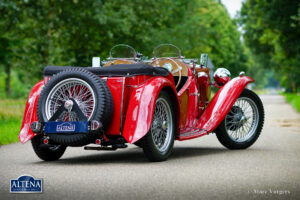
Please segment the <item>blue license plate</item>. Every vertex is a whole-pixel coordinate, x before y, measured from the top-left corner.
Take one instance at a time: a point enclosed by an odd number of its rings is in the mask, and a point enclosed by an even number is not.
[[[45,125],[44,132],[47,133],[87,133],[88,131],[88,121],[70,121],[66,122],[46,122]]]

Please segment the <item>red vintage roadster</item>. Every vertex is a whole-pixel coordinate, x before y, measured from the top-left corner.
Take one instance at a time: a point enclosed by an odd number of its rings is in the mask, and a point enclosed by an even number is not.
[[[63,154],[67,146],[83,146],[87,150],[114,150],[127,147],[127,143],[136,145],[142,148],[147,158],[151,161],[163,161],[169,157],[173,148],[174,140],[186,140],[195,138],[215,132],[218,139],[224,146],[230,149],[244,149],[252,145],[258,138],[262,130],[264,119],[264,110],[260,98],[253,92],[245,88],[248,83],[255,82],[252,78],[245,76],[242,72],[239,77],[231,79],[229,70],[222,68],[217,69],[214,75],[214,83],[210,79],[209,69],[207,67],[207,54],[202,54],[200,59],[187,59],[182,56],[180,51],[175,45],[165,44],[154,48],[152,59],[146,59],[131,47],[127,45],[118,45],[112,48],[109,58],[98,67],[67,67],[49,66],[44,69],[44,78],[33,87],[29,95],[19,136],[21,143],[31,140],[33,148],[38,157],[45,161],[58,160]],[[219,88],[214,97],[210,99],[210,90],[211,86]]]

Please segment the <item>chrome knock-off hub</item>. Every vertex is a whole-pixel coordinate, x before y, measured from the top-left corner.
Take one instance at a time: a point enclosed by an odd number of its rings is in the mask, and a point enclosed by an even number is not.
[[[73,103],[74,104],[72,100],[69,100],[65,101],[64,107],[66,107],[64,108],[68,110],[68,112],[72,112],[71,111],[73,107]]]

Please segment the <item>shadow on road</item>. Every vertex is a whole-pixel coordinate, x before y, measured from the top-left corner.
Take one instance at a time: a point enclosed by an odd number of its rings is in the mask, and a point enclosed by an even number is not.
[[[197,157],[201,156],[205,156],[215,154],[219,154],[227,152],[228,150],[224,148],[220,148],[204,147],[175,147],[171,156],[170,159],[177,159]]]
[[[49,165],[50,164],[59,165],[70,164],[74,165],[78,164],[79,165],[100,164],[112,164],[116,163],[117,164],[134,163],[134,164],[147,162],[147,160],[144,156],[142,151],[140,150],[135,150],[134,148],[134,151],[125,151],[123,150],[111,152],[96,152],[93,154],[68,157],[64,158],[63,156],[59,161],[46,162],[42,162],[44,161],[33,163],[36,164],[45,164]]]
[[[104,164],[148,164],[149,162],[146,157],[145,157],[141,148],[134,148],[132,149],[115,151],[113,152],[101,152],[93,154],[76,156],[64,158],[64,157],[57,161],[45,162],[43,161],[31,163],[33,164],[44,165],[64,165],[68,164],[75,165]],[[223,154],[227,153],[231,154],[250,153],[257,153],[263,151],[265,152],[269,150],[265,149],[258,149],[236,150],[230,150],[220,147],[221,148],[213,147],[174,147],[173,153],[169,158],[167,162],[170,162],[181,159],[189,159],[198,158],[202,156],[210,156]]]
[[[101,152],[93,154],[76,156],[64,158],[64,157],[57,161],[47,162],[36,162],[32,164],[45,164],[49,165],[53,164],[57,165],[57,164],[61,165],[66,164],[77,164],[81,165],[96,164],[138,164],[149,163],[145,156],[144,156],[143,152],[141,148],[134,148],[132,149],[115,151],[113,152]],[[168,160],[171,161],[184,158],[188,159],[191,158],[204,156],[225,153],[229,151],[224,148],[199,147],[174,147],[173,153]]]

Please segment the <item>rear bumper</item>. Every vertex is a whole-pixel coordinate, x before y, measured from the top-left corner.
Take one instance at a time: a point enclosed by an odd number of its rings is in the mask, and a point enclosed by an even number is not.
[[[87,133],[94,133],[99,132],[102,127],[102,123],[98,121],[94,120],[90,121],[62,121],[58,122],[54,121],[44,122],[40,122],[36,121],[31,124],[31,129],[34,133],[41,134],[51,135],[52,134],[66,134]]]

